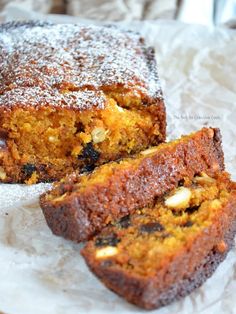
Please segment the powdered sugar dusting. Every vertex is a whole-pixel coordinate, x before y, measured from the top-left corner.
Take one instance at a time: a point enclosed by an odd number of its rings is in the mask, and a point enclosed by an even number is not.
[[[106,101],[102,91],[118,89],[134,90],[145,97],[161,97],[161,93],[153,50],[145,47],[143,41],[138,34],[121,30],[116,27],[83,26],[68,24],[55,25],[46,23],[32,22],[28,23],[11,23],[3,25],[0,29],[0,105],[13,106],[17,103],[23,105],[41,105],[45,104],[71,106],[83,109],[96,105],[102,107]]]
[[[53,106],[62,108],[63,107],[68,107],[76,109],[85,110],[91,107],[91,105],[95,106],[102,109],[106,102],[106,98],[103,92],[99,91],[85,90],[79,91],[75,91],[64,93],[60,93],[57,89],[51,90],[52,89],[46,90],[36,86],[37,87],[28,87],[16,88],[11,90],[5,91],[3,95],[0,95],[0,106],[5,106],[5,110],[8,109],[10,110],[14,105],[27,107],[30,103],[30,106]]]

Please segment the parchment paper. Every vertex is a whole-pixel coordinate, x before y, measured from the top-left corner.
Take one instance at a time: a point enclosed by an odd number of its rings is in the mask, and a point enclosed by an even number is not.
[[[142,313],[146,312],[129,304],[105,288],[88,270],[79,253],[81,245],[77,245],[53,235],[47,226],[38,204],[38,195],[50,185],[40,184],[34,186],[12,185],[0,185],[0,310],[10,314],[74,314],[80,313],[105,314],[111,313],[115,314]],[[236,150],[235,146],[236,128],[236,32],[223,29],[207,29],[203,27],[186,25],[175,22],[149,22],[125,23],[129,28],[133,28],[142,32],[148,42],[156,48],[156,54],[159,66],[159,71],[166,99],[168,118],[168,130],[169,138],[175,138],[179,136],[196,130],[205,125],[220,127],[222,131],[226,166],[236,180]],[[191,313],[211,314],[236,313],[236,300],[235,296],[236,282],[236,253],[234,249],[209,280],[200,288],[184,299],[164,308],[152,312],[156,314]],[[63,17],[56,16],[57,20],[64,21]],[[8,19],[13,17],[8,15]]]

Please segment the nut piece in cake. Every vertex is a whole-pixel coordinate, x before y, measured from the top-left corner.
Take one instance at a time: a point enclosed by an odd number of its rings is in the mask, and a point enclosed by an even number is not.
[[[215,180],[207,175],[207,174],[203,172],[202,171],[201,176],[196,176],[194,179],[195,182],[198,183],[207,184],[209,185],[214,184]]]
[[[191,193],[190,189],[189,189],[185,187],[181,187],[175,191],[173,195],[169,196],[165,201],[165,205],[169,208],[179,210],[183,209],[188,207],[191,197],[192,193]]]
[[[118,249],[115,247],[111,246],[107,246],[99,249],[97,249],[96,254],[96,258],[100,259],[101,258],[105,258],[113,256],[117,254],[118,253]]]

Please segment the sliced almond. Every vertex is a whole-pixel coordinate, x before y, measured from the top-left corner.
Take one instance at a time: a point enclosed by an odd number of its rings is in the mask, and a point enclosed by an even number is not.
[[[91,133],[92,139],[95,144],[98,143],[103,142],[105,140],[107,132],[104,128],[100,127],[98,127],[94,129]]]
[[[53,199],[54,202],[58,202],[61,201],[66,197],[67,193],[64,194],[58,197]]]
[[[49,136],[48,139],[48,141],[52,143],[56,143],[58,140],[58,138],[54,136]]]
[[[6,175],[7,176],[5,171],[4,171],[3,167],[0,167],[0,180],[2,180],[6,179]]]
[[[121,107],[117,105],[116,106],[117,110],[120,112],[124,112],[124,109]]]
[[[155,152],[156,150],[157,152],[157,147],[152,147],[148,149],[141,152],[142,155],[148,155]]]
[[[205,177],[209,178],[209,177],[206,173],[202,171],[200,174],[201,177]]]
[[[118,249],[116,247],[110,246],[106,246],[106,247],[99,249],[96,251],[96,258],[104,258],[113,256],[117,254],[118,253]]]
[[[202,172],[201,175],[202,176],[197,176],[194,178],[194,182],[201,184],[211,185],[215,183],[216,181],[216,180],[208,176],[206,173]]]
[[[175,194],[167,198],[166,197],[165,204],[166,206],[172,209],[178,209],[176,210],[188,208],[190,200],[192,195],[191,190],[185,187],[181,187],[177,189],[176,190]]]

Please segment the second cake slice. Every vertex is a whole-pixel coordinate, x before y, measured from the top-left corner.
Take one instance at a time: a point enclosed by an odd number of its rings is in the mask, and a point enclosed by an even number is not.
[[[136,211],[136,210],[153,204],[156,199],[165,193],[173,189],[187,180],[192,180],[194,176],[204,171],[210,176],[219,171],[224,169],[224,164],[220,132],[218,129],[208,128],[203,128],[202,130],[172,142],[154,147],[139,154],[132,158],[123,159],[119,161],[109,163],[98,168],[91,173],[80,175],[75,173],[54,186],[52,190],[42,195],[40,199],[40,203],[47,222],[52,231],[56,234],[77,242],[88,240],[108,224]]]
[[[203,283],[207,278],[211,276],[218,265],[223,261],[234,242],[234,236],[236,232],[236,185],[230,181],[227,173],[221,172],[210,178],[204,173],[193,178],[191,182],[184,182],[184,186],[174,189],[156,202],[154,206],[142,208],[131,215],[127,216],[103,229],[101,233],[92,240],[87,243],[82,253],[89,267],[102,281],[109,288],[132,303],[147,309],[154,309],[165,305],[188,294]]]

